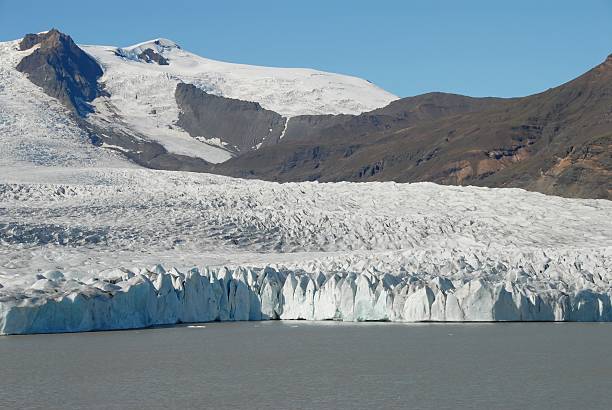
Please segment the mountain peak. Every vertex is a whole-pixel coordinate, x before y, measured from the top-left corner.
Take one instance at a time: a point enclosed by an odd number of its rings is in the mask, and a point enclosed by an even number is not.
[[[31,50],[35,46],[40,46],[28,55],[22,58],[15,68],[20,72],[27,74],[30,81],[40,87],[49,95],[57,99],[81,115],[91,112],[92,108],[89,103],[102,93],[98,87],[97,80],[104,72],[94,59],[77,46],[69,35],[63,33],[56,29],[52,29],[48,31],[36,34],[26,34],[19,45],[19,51]]]
[[[72,41],[70,37],[67,35],[54,28],[53,28],[48,31],[44,31],[39,33],[30,33],[25,35],[22,39],[19,45],[19,49],[22,51],[27,50],[35,46],[44,42],[52,43],[56,43],[61,40],[69,42],[68,40]]]
[[[154,44],[162,47],[169,48],[174,48],[181,49],[181,48],[177,43],[172,40],[164,38],[159,38],[154,40],[153,39]]]

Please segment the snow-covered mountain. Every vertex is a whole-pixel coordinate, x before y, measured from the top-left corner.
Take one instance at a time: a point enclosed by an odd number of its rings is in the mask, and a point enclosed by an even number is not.
[[[84,50],[95,58],[104,70],[104,74],[100,81],[110,97],[101,97],[94,101],[96,116],[107,117],[117,115],[131,128],[157,141],[171,152],[182,155],[197,156],[215,164],[229,159],[231,151],[225,149],[228,144],[222,135],[199,135],[194,138],[177,126],[179,111],[175,98],[176,84],[183,83],[192,84],[209,94],[245,101],[257,102],[265,109],[274,111],[286,118],[297,115],[332,114],[353,114],[371,110],[386,105],[397,97],[359,78],[307,69],[274,68],[222,62],[204,58],[184,50],[172,40],[157,39],[128,47],[82,46]]]
[[[0,85],[5,88],[20,87],[24,76],[15,71],[16,67],[49,94],[65,102],[79,105],[77,109],[82,112],[80,100],[74,96],[74,87],[58,94],[57,90],[67,86],[61,78],[72,76],[75,87],[83,86],[82,79],[90,80],[85,92],[97,86],[101,91],[86,104],[92,107],[83,115],[87,119],[81,123],[102,147],[130,154],[130,159],[155,167],[166,167],[162,164],[149,164],[147,159],[137,158],[143,149],[143,142],[149,141],[155,143],[177,162],[187,158],[201,159],[209,163],[223,162],[242,151],[259,148],[262,144],[278,142],[290,116],[310,114],[354,114],[383,106],[398,98],[363,79],[308,69],[272,68],[222,62],[204,58],[184,50],[173,41],[158,39],[127,47],[101,46],[76,46],[68,36],[54,30],[32,35],[21,40],[2,43],[0,49],[4,73]],[[193,120],[183,122],[195,125],[188,132],[178,123],[180,111],[176,98],[177,84],[193,84],[203,95],[220,97],[228,106],[214,112],[215,123],[239,125],[229,130]],[[239,112],[250,111],[257,113],[268,110],[276,117],[274,126],[261,119],[243,118]],[[17,102],[28,111],[40,111],[41,107],[27,107],[32,101],[16,92],[12,97],[11,105]],[[80,71],[84,63],[100,65],[101,78]],[[39,53],[41,58],[35,57],[25,63],[21,59]],[[189,101],[184,101],[186,110],[190,110]],[[249,125],[254,122],[259,124],[254,128]],[[245,110],[245,102],[252,104]],[[140,146],[135,149],[136,140]],[[62,118],[59,122],[70,121]]]
[[[39,161],[44,146],[47,160],[84,155],[89,158],[109,156],[101,151],[111,151],[135,164],[153,169],[207,172],[230,176],[278,181],[428,181],[446,184],[517,187],[555,195],[591,198],[612,198],[609,183],[612,122],[609,115],[612,57],[578,78],[546,92],[521,98],[476,98],[440,92],[399,99],[362,79],[311,70],[258,67],[214,61],[187,52],[171,40],[158,39],[127,47],[77,46],[69,36],[55,30],[30,35],[0,47],[3,71],[0,84],[5,91],[6,109],[19,111],[6,116],[5,139],[12,141],[10,159],[36,157]],[[46,135],[33,150],[18,128],[7,124],[24,117],[29,135]],[[70,131],[50,139],[47,131],[70,123]],[[47,95],[33,99],[27,97],[43,93]],[[27,121],[28,116],[45,119]],[[67,148],[78,140],[74,149]]]
[[[104,76],[101,81],[112,95],[136,87],[133,93],[139,93],[144,101],[150,96],[161,96],[162,90],[158,90],[160,79],[193,84],[207,92],[219,96],[260,103],[263,108],[274,111],[286,117],[301,115],[342,114],[357,114],[384,106],[398,97],[363,79],[305,68],[279,68],[230,63],[204,58],[183,49],[171,40],[161,38],[126,47],[117,47],[81,45],[82,49],[94,56],[104,69]],[[172,86],[172,91],[166,94],[165,99],[173,100],[174,90]],[[159,56],[162,60],[155,61],[149,56]]]
[[[0,42],[0,166],[22,166],[27,165],[73,167],[115,167],[119,166],[137,167],[115,151],[102,149],[93,145],[87,133],[79,124],[77,120],[62,103],[55,98],[49,96],[38,86],[29,81],[26,75],[16,70],[16,67],[23,58],[31,54],[35,49],[19,51],[19,40],[9,42]]]

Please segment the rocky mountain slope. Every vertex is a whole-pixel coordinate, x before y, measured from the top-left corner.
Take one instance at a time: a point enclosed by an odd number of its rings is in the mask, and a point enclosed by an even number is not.
[[[296,133],[279,144],[248,153],[215,167],[215,172],[231,175],[281,181],[311,180],[328,181],[381,181],[392,180],[400,182],[430,181],[443,184],[476,185],[495,187],[517,187],[560,196],[612,198],[612,56],[605,62],[573,81],[542,93],[522,98],[506,99],[476,99],[460,96],[435,93],[396,101],[384,108],[354,117],[332,118]]]
[[[207,93],[191,84],[179,83],[176,88],[175,96],[179,111],[179,118],[177,124],[196,139],[202,138],[206,141],[219,141],[227,149],[237,153],[258,149],[261,145],[277,143],[284,133],[287,119],[274,111],[263,109],[259,103],[221,97]]]

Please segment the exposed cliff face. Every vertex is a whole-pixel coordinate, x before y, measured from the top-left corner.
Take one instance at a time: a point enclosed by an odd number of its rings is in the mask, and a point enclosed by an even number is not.
[[[263,109],[259,103],[221,97],[209,94],[191,84],[178,83],[175,94],[176,101],[180,111],[178,125],[187,131],[191,136],[211,140],[217,139],[226,143],[228,148],[238,152],[243,152],[260,147],[262,145],[274,144],[278,141],[284,130],[286,119],[274,111]]]
[[[28,50],[35,46],[35,45],[39,44],[44,40],[48,38],[55,30],[54,28],[50,31],[36,34],[32,33],[26,34],[19,44],[19,50],[22,51]]]
[[[20,50],[27,50],[39,44],[39,47],[30,54],[23,58],[16,68],[20,71],[27,74],[29,79],[35,84],[41,87],[45,93],[59,100],[70,108],[75,110],[78,114],[83,115],[91,111],[91,107],[88,103],[102,93],[96,81],[104,73],[95,60],[77,46],[70,37],[54,29],[48,32],[39,34],[30,34],[25,37],[20,44]]]

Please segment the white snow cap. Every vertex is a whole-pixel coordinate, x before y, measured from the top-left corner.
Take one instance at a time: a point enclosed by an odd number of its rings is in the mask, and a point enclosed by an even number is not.
[[[123,50],[137,52],[141,52],[147,49],[151,49],[159,53],[162,53],[169,50],[174,49],[182,49],[177,43],[172,40],[164,38],[158,38],[156,39],[150,40],[127,47],[122,48]]]
[[[90,46],[80,46],[91,55],[104,67],[106,75],[102,80],[111,92],[115,81],[128,82],[130,90],[142,84],[147,90],[140,90],[139,95],[155,91],[158,87],[160,76],[195,85],[209,93],[225,97],[258,102],[265,108],[275,111],[284,116],[330,114],[357,114],[385,106],[398,97],[361,78],[305,68],[286,68],[258,66],[217,61],[199,56],[181,48],[176,42],[162,37],[126,47]],[[168,61],[169,65],[145,64],[137,57],[147,48],[163,56]],[[174,101],[174,87],[171,87],[165,98]],[[126,90],[125,84],[120,84],[118,92]],[[151,83],[155,83],[157,87],[150,88]],[[131,76],[138,77],[133,82]]]
[[[97,112],[90,116],[90,120],[98,119],[104,123],[113,122],[118,114],[131,131],[135,131],[163,145],[169,152],[201,158],[212,163],[221,163],[231,158],[231,154],[221,144],[214,144],[214,136],[202,135],[196,139],[176,125],[180,113],[175,98],[177,83],[191,84],[210,94],[247,101],[258,102],[263,108],[274,111],[287,118],[300,115],[337,114],[357,114],[385,106],[398,97],[361,78],[309,69],[268,67],[231,63],[204,58],[183,49],[171,40],[159,38],[123,48],[112,46],[80,46],[88,53],[95,58],[105,71],[100,81],[111,96],[102,96],[93,102]],[[140,56],[148,49],[163,57],[165,61],[157,64],[149,58]]]

